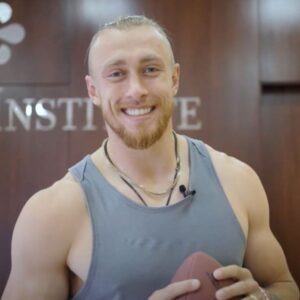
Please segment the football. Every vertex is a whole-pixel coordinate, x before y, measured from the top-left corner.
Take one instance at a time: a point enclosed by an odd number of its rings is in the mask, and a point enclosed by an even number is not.
[[[214,270],[222,266],[219,262],[212,257],[202,252],[195,252],[184,260],[183,262],[177,270],[171,282],[176,282],[184,280],[189,279],[195,278],[200,280],[201,284],[200,288],[196,291],[185,294],[176,298],[176,300],[215,300],[215,294],[217,290],[223,287],[233,284],[235,280],[216,280],[213,275]],[[233,297],[234,300],[243,299],[240,297]]]

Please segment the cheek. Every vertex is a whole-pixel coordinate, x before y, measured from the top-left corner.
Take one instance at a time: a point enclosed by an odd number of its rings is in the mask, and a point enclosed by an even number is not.
[[[167,76],[158,76],[158,77],[147,79],[144,82],[145,87],[150,93],[157,94],[165,94],[170,88],[170,84],[168,78],[165,77]]]
[[[101,99],[102,105],[103,107],[114,106],[118,101],[119,97],[119,93],[118,89],[109,87],[106,86],[106,87],[101,90],[102,91],[101,95]]]
[[[120,101],[121,98],[123,94],[124,89],[124,85],[122,84],[113,84],[108,86],[104,89],[105,93],[107,99],[108,97],[112,102],[116,103],[116,102]]]
[[[153,90],[156,95],[164,101],[173,101],[173,98],[174,94],[173,90],[170,86],[164,85],[162,86],[158,86],[154,89]]]
[[[120,114],[121,112],[119,108],[120,107],[119,102],[121,101],[117,100],[120,98],[115,97],[115,95],[106,94],[102,101],[102,103],[101,107],[103,112],[107,115],[111,115],[111,116]]]

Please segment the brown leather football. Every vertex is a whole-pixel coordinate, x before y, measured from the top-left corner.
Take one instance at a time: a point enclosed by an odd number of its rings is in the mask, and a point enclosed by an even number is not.
[[[176,300],[215,300],[215,294],[217,290],[223,287],[233,284],[235,281],[230,279],[226,280],[216,280],[213,275],[213,272],[218,268],[222,266],[219,262],[210,256],[205,253],[201,252],[195,252],[187,258],[184,261],[178,269],[172,279],[172,283],[188,279],[200,279],[201,285],[199,289],[193,292],[188,293],[184,295],[177,297]],[[243,299],[240,297],[236,297],[231,299],[234,300]]]

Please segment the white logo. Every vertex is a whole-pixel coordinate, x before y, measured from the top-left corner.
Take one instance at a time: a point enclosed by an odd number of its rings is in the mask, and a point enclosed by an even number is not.
[[[22,42],[25,37],[25,30],[23,26],[17,23],[14,23],[7,25],[4,27],[0,28],[0,65],[3,65],[8,62],[11,56],[11,54],[10,45],[14,45]],[[11,19],[12,13],[12,9],[10,5],[4,2],[0,2],[0,24],[2,24],[6,23]]]
[[[32,130],[41,131],[49,131],[53,130],[59,126],[62,131],[75,131],[79,130],[86,131],[94,131],[98,129],[95,123],[94,108],[92,101],[88,98],[75,97],[71,98],[42,98],[38,99],[29,97],[19,100],[9,98],[2,100],[2,108],[0,100],[0,109],[7,117],[0,119],[0,131],[10,132],[14,132],[20,129],[28,131]],[[200,130],[202,127],[202,123],[199,119],[199,111],[201,107],[201,99],[198,97],[174,97],[176,109],[176,113],[178,117],[178,122],[175,127],[175,130]],[[83,118],[79,120],[75,117],[79,110]],[[84,120],[84,124],[81,124],[82,120]]]

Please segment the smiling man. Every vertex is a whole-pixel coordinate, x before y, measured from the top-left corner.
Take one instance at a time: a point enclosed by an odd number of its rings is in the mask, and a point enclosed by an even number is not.
[[[179,65],[175,63],[170,43],[163,29],[155,22],[142,16],[130,16],[107,24],[96,33],[89,48],[89,73],[86,77],[88,93],[95,105],[101,108],[108,136],[99,149],[72,167],[66,175],[50,187],[37,193],[25,205],[15,227],[12,244],[12,269],[2,300],[46,299],[133,300],[170,300],[202,286],[198,281],[192,280],[169,284],[174,273],[183,260],[192,253],[198,251],[206,252],[225,265],[214,273],[215,279],[234,278],[234,284],[216,292],[216,298],[220,300],[241,296],[245,299],[272,299],[297,300],[299,296],[298,289],[289,271],[283,251],[271,231],[269,225],[268,202],[260,181],[252,169],[243,163],[213,149],[202,142],[175,133],[172,128],[173,97],[177,94],[179,79]]]
[[[113,28],[109,30],[101,31],[95,36],[90,46],[89,61],[89,70],[91,75],[86,77],[89,93],[95,104],[101,107],[108,134],[120,138],[129,148],[140,149],[147,149],[161,138],[167,127],[171,130],[171,118],[173,110],[173,97],[176,93],[178,88],[179,66],[175,64],[170,44],[162,32],[143,26],[132,28],[128,25],[122,29]]]

